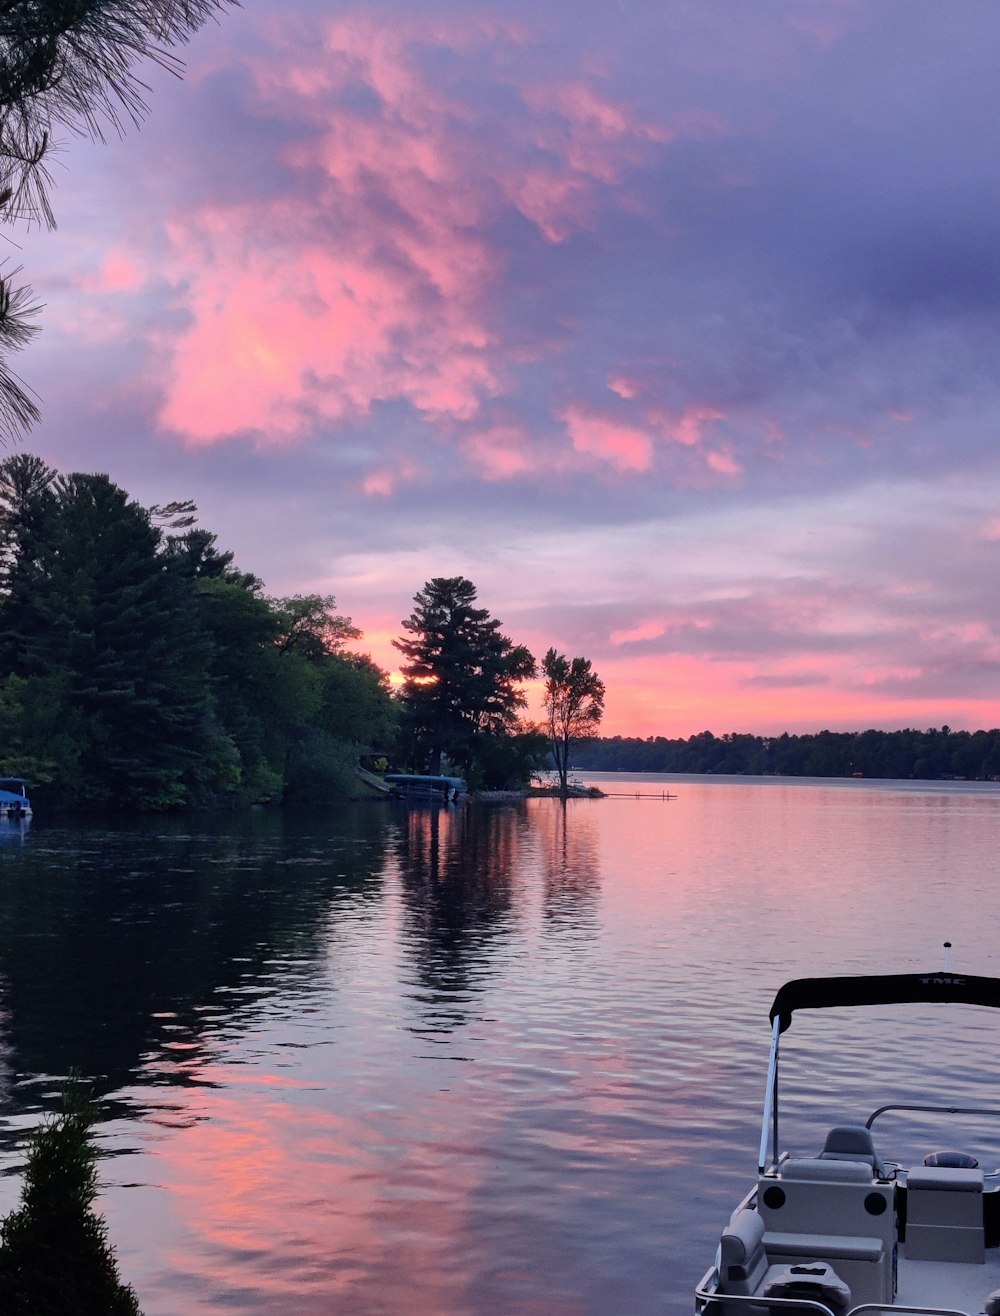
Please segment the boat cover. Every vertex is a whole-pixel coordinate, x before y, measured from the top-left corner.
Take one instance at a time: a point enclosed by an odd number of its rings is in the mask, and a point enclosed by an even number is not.
[[[770,1011],[771,1022],[779,1018],[782,1033],[790,1026],[793,1010],[822,1008],[932,1002],[955,1002],[1000,1008],[1000,979],[938,971],[933,973],[809,978],[789,981],[779,989]]]

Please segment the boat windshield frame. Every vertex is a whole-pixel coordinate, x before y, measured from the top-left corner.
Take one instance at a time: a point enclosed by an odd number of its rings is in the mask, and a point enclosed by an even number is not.
[[[778,1067],[780,1034],[789,1027],[795,1010],[888,1005],[895,1004],[958,1003],[1000,1008],[1000,979],[947,971],[926,973],[882,975],[865,975],[795,979],[786,983],[778,990],[770,1011],[772,1033],[758,1161],[758,1174],[763,1175],[767,1167],[778,1162]]]

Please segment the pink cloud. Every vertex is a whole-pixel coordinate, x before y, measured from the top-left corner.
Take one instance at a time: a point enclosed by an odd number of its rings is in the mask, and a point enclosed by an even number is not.
[[[730,451],[715,450],[706,453],[706,462],[710,469],[716,473],[725,476],[736,476],[743,473],[743,468]]]
[[[467,458],[486,480],[503,480],[517,477],[537,468],[538,463],[536,455],[532,452],[529,436],[521,426],[507,423],[501,423],[477,432],[464,439],[461,447]]]
[[[413,462],[405,461],[393,466],[384,466],[372,471],[363,479],[361,487],[366,495],[377,497],[387,497],[392,495],[400,485],[411,481],[419,476],[420,468]]]
[[[687,446],[695,446],[701,442],[706,428],[714,421],[724,419],[725,413],[717,408],[707,405],[689,405],[671,427],[671,437],[678,442]]]
[[[139,260],[134,254],[115,247],[104,254],[97,271],[81,276],[77,284],[82,290],[91,295],[98,295],[104,293],[133,292],[139,289],[145,281],[146,271],[145,263]]]
[[[616,375],[608,379],[608,388],[622,398],[629,401],[639,396],[641,389],[641,384],[637,381],[621,375]]]
[[[653,448],[651,439],[644,431],[621,423],[574,404],[563,411],[562,418],[568,428],[575,451],[596,457],[621,471],[645,471],[651,469]]]
[[[513,207],[549,242],[559,242],[589,218],[599,189],[617,186],[627,169],[672,135],[580,79],[515,89],[524,109],[504,123],[504,150],[484,149],[481,115],[429,77],[421,64],[428,45],[483,53],[498,34],[473,20],[437,31],[426,17],[387,25],[357,12],[328,22],[319,42],[291,29],[280,38],[286,45],[251,66],[260,105],[285,117],[297,115],[304,129],[282,160],[299,194],[177,213],[168,229],[177,304],[191,319],[169,344],[160,423],[200,445],[251,430],[266,444],[298,439],[317,423],[364,414],[375,401],[401,399],[431,417],[471,421],[486,399],[501,391],[511,358],[495,330],[493,303],[501,288],[502,258],[489,239],[490,227]],[[648,466],[647,441],[637,433],[587,433],[581,438],[622,469]],[[503,66],[495,75],[509,96],[511,69]],[[358,102],[359,86],[375,98]]]
[[[611,644],[617,647],[660,637],[667,631],[666,623],[660,619],[639,624],[631,629],[612,631],[609,637]]]

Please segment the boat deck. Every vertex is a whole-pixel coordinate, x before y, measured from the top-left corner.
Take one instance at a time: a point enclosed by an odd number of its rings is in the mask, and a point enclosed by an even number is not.
[[[900,1245],[899,1252],[897,1293],[894,1306],[905,1311],[907,1304],[926,1307],[946,1307],[966,1312],[973,1316],[982,1312],[987,1295],[1000,1287],[1000,1248],[987,1248],[985,1264],[910,1260],[905,1257],[905,1245]]]

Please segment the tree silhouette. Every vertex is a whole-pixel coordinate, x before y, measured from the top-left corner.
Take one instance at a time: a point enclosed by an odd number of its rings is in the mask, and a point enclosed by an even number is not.
[[[443,753],[462,767],[470,767],[475,759],[478,740],[512,732],[526,700],[519,683],[535,675],[536,661],[525,647],[516,645],[500,631],[501,624],[485,609],[473,607],[477,596],[476,586],[464,577],[430,579],[415,596],[413,613],[401,623],[412,638],[392,641],[408,661],[401,669],[405,678],[401,693],[404,735],[409,740],[412,761],[439,773]]]
[[[595,736],[604,712],[605,685],[592,669],[591,661],[581,657],[569,659],[550,647],[542,662],[542,671],[545,678],[544,706],[552,751],[562,794],[567,792],[570,750],[572,745]]]

